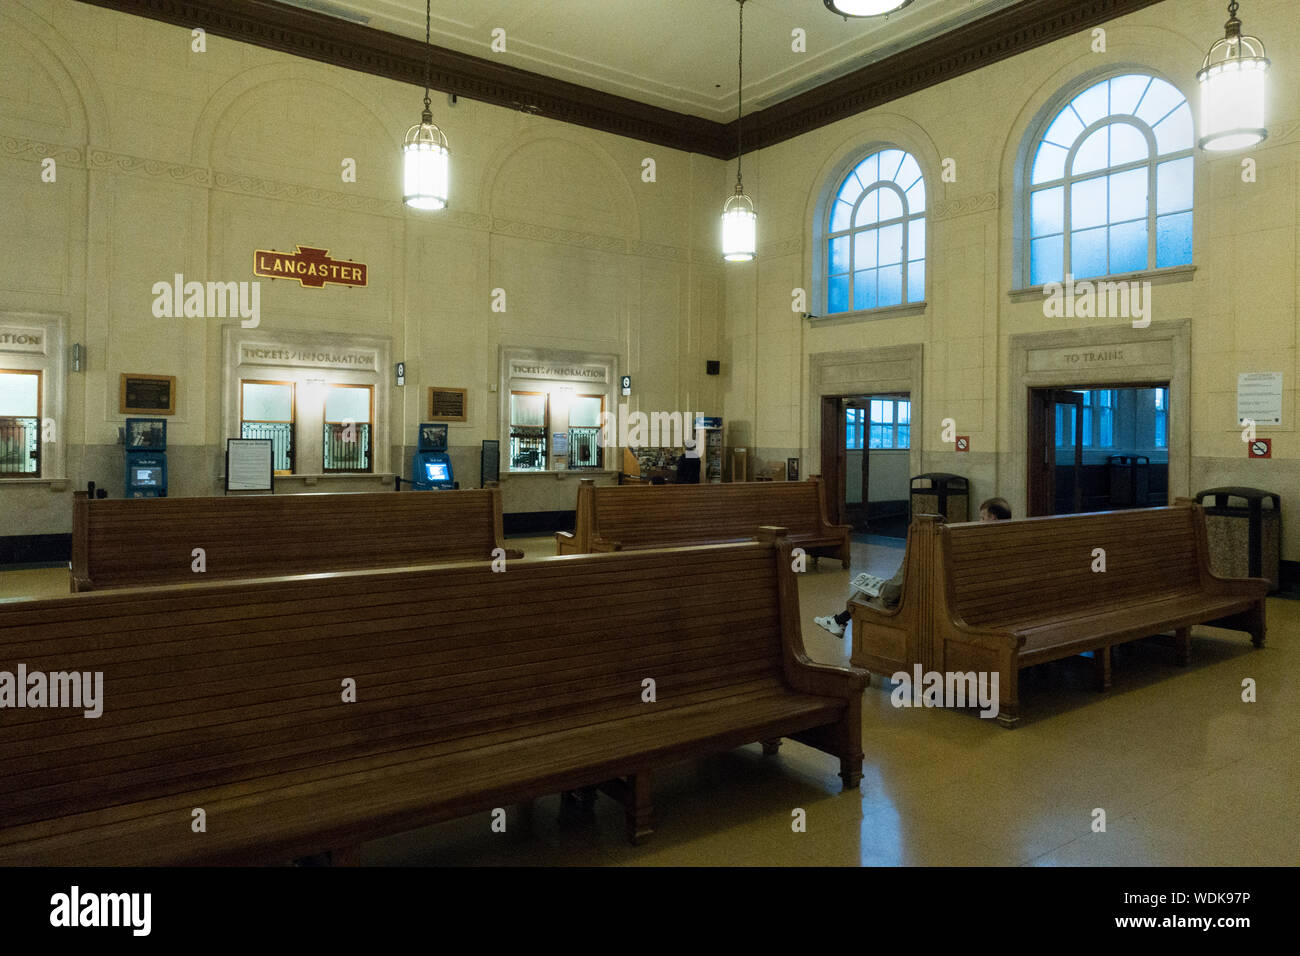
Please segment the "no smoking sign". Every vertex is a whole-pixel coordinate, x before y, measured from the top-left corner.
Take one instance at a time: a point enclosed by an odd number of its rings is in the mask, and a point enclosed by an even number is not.
[[[955,450],[958,452],[968,452],[970,447],[970,441],[969,436],[956,436],[955,443]]]
[[[1265,439],[1255,439],[1248,442],[1248,456],[1252,459],[1271,459],[1271,439],[1263,438]]]

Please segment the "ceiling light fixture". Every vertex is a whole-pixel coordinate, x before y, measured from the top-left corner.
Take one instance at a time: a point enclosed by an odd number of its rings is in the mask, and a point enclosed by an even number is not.
[[[431,26],[431,0],[426,0],[426,42],[428,57],[425,80],[424,107],[421,123],[410,128],[406,133],[403,146],[403,200],[406,205],[420,210],[439,210],[447,206],[449,174],[449,155],[447,138],[433,122],[429,92],[432,63]]]
[[[753,203],[744,193],[741,175],[742,144],[741,137],[741,107],[743,92],[743,7],[746,0],[737,0],[740,6],[739,21],[738,98],[737,125],[737,179],[734,193],[725,201],[722,216],[722,236],[723,258],[727,261],[752,261],[755,256],[756,234],[756,216]]]
[[[1240,4],[1233,0],[1228,7],[1229,18],[1225,25],[1225,36],[1214,43],[1197,74],[1201,92],[1202,119],[1199,146],[1207,151],[1233,151],[1256,145],[1267,137],[1265,118],[1268,70],[1270,65],[1262,42],[1257,37],[1241,35],[1242,24],[1236,15]]]
[[[909,5],[913,0],[824,0],[824,4],[830,11],[846,18],[851,17],[862,18],[880,16],[897,11]]]

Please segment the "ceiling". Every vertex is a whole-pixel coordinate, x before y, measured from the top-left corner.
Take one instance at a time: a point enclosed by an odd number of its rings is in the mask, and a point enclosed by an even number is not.
[[[734,120],[736,109],[738,3],[734,0],[435,0],[432,15],[432,42],[437,46],[715,122]],[[745,114],[767,107],[1022,0],[918,0],[890,16],[848,21],[829,12],[820,0],[746,0],[745,7]],[[423,0],[281,0],[288,4],[408,38],[424,40],[425,8]],[[806,31],[806,53],[792,52],[794,29]],[[491,50],[493,30],[505,30],[506,53]]]

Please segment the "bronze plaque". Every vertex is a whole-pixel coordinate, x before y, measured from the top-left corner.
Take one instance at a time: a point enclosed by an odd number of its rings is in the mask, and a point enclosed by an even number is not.
[[[119,411],[123,414],[150,414],[173,415],[175,411],[176,389],[176,376],[166,376],[123,373],[120,378]]]
[[[444,387],[431,387],[429,391],[429,419],[435,421],[446,421],[467,422],[467,389]]]

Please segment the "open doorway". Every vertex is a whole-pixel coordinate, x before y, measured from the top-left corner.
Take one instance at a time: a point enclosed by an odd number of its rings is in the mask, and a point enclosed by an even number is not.
[[[822,461],[829,505],[834,509],[833,521],[850,524],[856,532],[903,538],[906,534],[912,421],[910,393],[900,392],[878,394],[823,396]]]
[[[1030,389],[1028,427],[1028,515],[1033,516],[1091,512],[1168,504],[1169,484],[1170,401],[1169,382],[1151,384]]]

